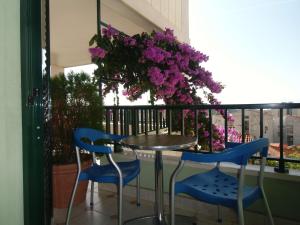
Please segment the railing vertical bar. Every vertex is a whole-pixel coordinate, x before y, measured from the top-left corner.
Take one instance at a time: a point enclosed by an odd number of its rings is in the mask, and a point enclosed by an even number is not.
[[[194,109],[194,135],[198,137],[198,110],[196,109]]]
[[[144,109],[141,109],[140,114],[141,112],[141,133],[144,133],[145,129],[144,128],[144,121],[145,123],[144,118]]]
[[[199,121],[197,120],[199,120],[198,115],[198,110],[196,109],[194,109],[194,135],[198,138],[198,142],[199,142],[198,133],[199,135],[198,129],[198,125]],[[195,146],[195,151],[198,151],[198,145]]]
[[[155,115],[156,119],[155,117],[156,121],[155,127],[156,129],[156,134],[159,134],[159,123],[160,117],[159,119],[160,115],[159,117],[159,111],[157,108],[155,111]]]
[[[118,134],[118,111],[115,107],[113,110],[113,132],[114,134]]]
[[[185,123],[184,118],[184,111],[182,108],[180,112],[181,114],[181,135],[185,135],[185,124],[184,121]]]
[[[167,114],[166,110],[164,110],[163,115],[163,128],[166,128],[167,127],[166,114]]]
[[[148,109],[145,109],[145,135],[148,135]]]
[[[226,144],[228,141],[228,111],[226,108],[224,111],[224,115],[225,119],[224,121],[225,125],[224,123],[225,130],[225,134],[224,141]]]
[[[110,109],[107,108],[106,111],[106,132],[108,133],[112,132],[110,130]]]
[[[172,111],[173,110],[169,109],[167,111],[167,119],[168,133],[170,136],[172,133]]]
[[[136,113],[135,109],[132,109],[131,112],[131,117],[132,123],[131,127],[132,131],[132,135],[137,135],[137,131],[136,127],[137,129],[136,124]]]
[[[120,121],[121,135],[124,135],[124,109],[121,109],[120,114]]]
[[[212,111],[213,110],[209,109],[209,149],[211,153],[213,150],[213,141],[212,126]]]
[[[127,115],[125,116],[126,122],[125,131],[126,135],[130,135],[130,131],[129,126],[130,122],[129,124],[130,120],[130,113],[129,109],[126,109],[125,114]]]
[[[263,108],[260,108],[260,138],[263,138],[264,128],[264,121]]]
[[[140,134],[141,133],[140,122],[140,109],[136,109],[135,111],[136,113],[135,117],[136,115],[136,124],[137,134]]]
[[[156,132],[156,134],[159,134],[160,126],[159,127],[159,123],[160,117],[159,119],[160,115],[159,117],[159,111],[157,108],[155,111],[156,126],[155,124]]]
[[[245,141],[245,109],[242,109],[241,112],[242,116],[241,114],[242,128],[242,143],[246,142]]]
[[[152,121],[152,109],[149,109],[149,131],[151,132],[153,129],[152,124],[153,126]]]
[[[163,115],[162,110],[159,110],[159,127],[162,128],[163,128]]]
[[[153,115],[152,113],[153,117],[153,120],[152,118],[153,124],[153,130],[156,130],[156,122],[157,118],[156,114],[157,116],[156,111],[158,110],[154,109],[156,110],[153,110]]]

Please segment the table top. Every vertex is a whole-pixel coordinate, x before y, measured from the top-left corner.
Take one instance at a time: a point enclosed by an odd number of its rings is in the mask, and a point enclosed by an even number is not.
[[[197,137],[184,136],[176,135],[144,135],[140,136],[131,136],[120,141],[122,145],[135,149],[144,150],[164,151],[165,150],[178,150],[188,148],[196,145],[197,143]]]

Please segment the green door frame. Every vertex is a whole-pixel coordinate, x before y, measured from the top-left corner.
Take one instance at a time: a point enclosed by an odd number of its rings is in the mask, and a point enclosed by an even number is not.
[[[22,115],[23,157],[23,183],[24,205],[24,225],[44,225],[45,223],[44,209],[43,158],[43,113],[41,92],[42,88],[42,58],[41,35],[41,0],[20,0],[20,14],[21,36],[21,61]],[[31,102],[28,101],[28,96],[32,97]]]

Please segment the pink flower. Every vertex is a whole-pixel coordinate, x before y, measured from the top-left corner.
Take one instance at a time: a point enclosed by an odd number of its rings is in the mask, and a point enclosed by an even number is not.
[[[103,59],[105,57],[106,53],[107,52],[103,49],[99,47],[94,47],[96,48],[89,48],[89,51],[92,56],[92,58],[98,58]]]

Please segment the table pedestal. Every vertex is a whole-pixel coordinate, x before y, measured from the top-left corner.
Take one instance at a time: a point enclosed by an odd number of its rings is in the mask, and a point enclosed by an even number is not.
[[[156,151],[155,154],[155,192],[154,215],[146,216],[126,221],[124,224],[129,225],[165,225],[170,224],[167,222],[169,218],[164,214],[164,202],[163,181],[163,169],[162,152],[160,151]],[[176,224],[181,225],[191,225],[196,224],[194,218],[187,217],[185,216],[176,215]]]

